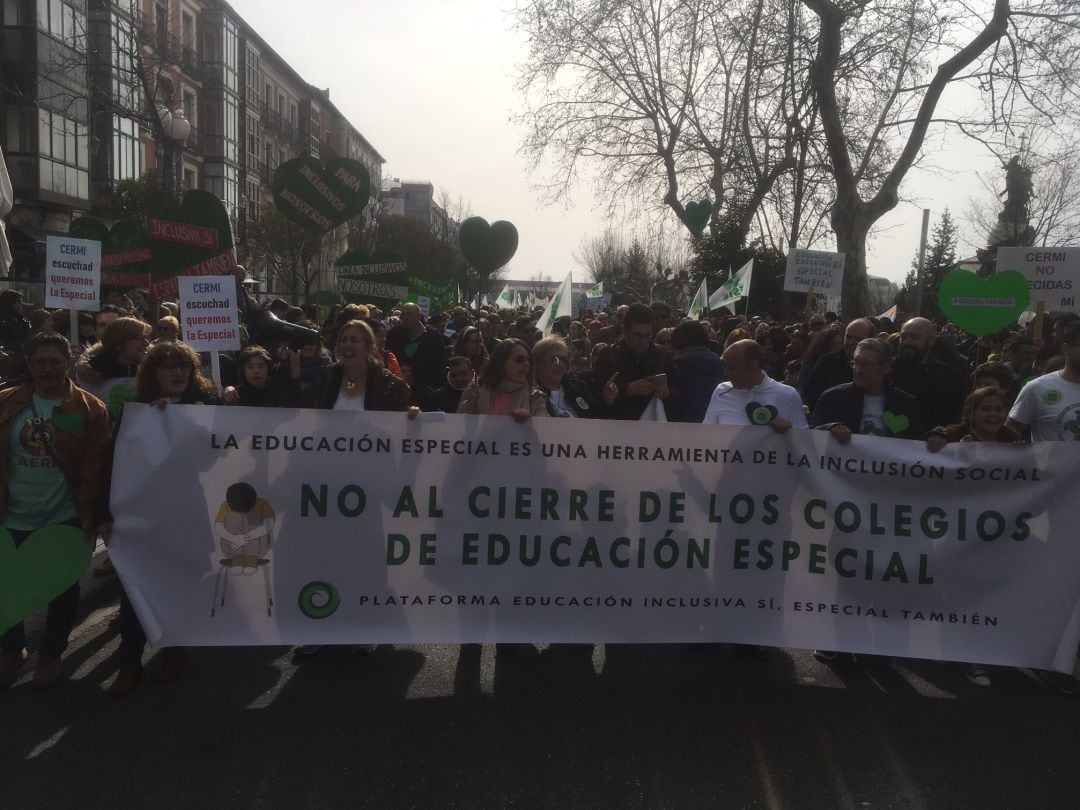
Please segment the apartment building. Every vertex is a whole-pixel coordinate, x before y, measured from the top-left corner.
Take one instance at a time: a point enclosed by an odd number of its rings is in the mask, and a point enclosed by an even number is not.
[[[4,0],[0,41],[0,136],[16,193],[16,207],[9,219],[16,262],[13,275],[41,278],[45,234],[66,231],[71,219],[88,212],[108,219],[111,195],[117,183],[154,169],[168,184],[207,189],[223,200],[233,219],[236,238],[242,241],[246,225],[271,199],[270,182],[276,166],[306,151],[325,159],[343,155],[361,160],[371,173],[373,201],[363,216],[375,215],[384,159],[330,100],[330,91],[309,84],[223,0]],[[342,226],[323,240],[320,286],[333,289],[333,262],[346,249],[348,228]],[[182,143],[164,138],[159,112],[182,110],[191,132]]]

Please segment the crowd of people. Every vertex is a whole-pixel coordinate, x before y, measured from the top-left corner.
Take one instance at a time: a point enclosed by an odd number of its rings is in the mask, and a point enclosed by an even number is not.
[[[207,378],[207,359],[180,341],[176,305],[113,292],[98,313],[78,313],[78,342],[68,341],[69,312],[26,311],[19,292],[0,291],[0,460],[7,485],[0,490],[0,519],[17,546],[45,525],[77,525],[91,545],[110,538],[111,443],[127,402],[318,408],[343,411],[434,411],[508,416],[518,421],[545,417],[683,422],[751,426],[774,430],[821,429],[843,445],[855,434],[923,441],[931,454],[950,442],[988,441],[1014,443],[1079,440],[1080,430],[1080,316],[1070,314],[1026,324],[978,338],[918,316],[897,323],[876,317],[841,321],[835,314],[736,316],[723,312],[696,321],[681,316],[665,303],[634,303],[557,320],[550,336],[535,328],[539,312],[464,306],[427,317],[411,302],[389,312],[361,304],[335,306],[321,319],[316,307],[298,307],[278,298],[258,305],[238,289],[246,346],[234,355],[222,355],[220,388]],[[48,605],[46,637],[38,649],[32,684],[42,689],[56,684],[79,601],[78,583]],[[126,594],[120,605],[120,664],[106,691],[115,697],[129,694],[142,679],[145,636]],[[22,624],[0,636],[0,691],[14,684],[28,661]],[[183,670],[183,650],[170,649],[161,654],[155,677],[169,681]],[[974,685],[991,685],[986,667],[966,664],[963,672]],[[1048,681],[1069,694],[1079,691],[1075,679],[1044,672]],[[837,654],[818,650],[818,657],[831,661]]]

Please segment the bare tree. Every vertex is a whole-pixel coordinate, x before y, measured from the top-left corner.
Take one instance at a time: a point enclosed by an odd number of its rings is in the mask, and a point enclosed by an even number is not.
[[[827,143],[827,153],[836,189],[831,221],[839,250],[846,253],[843,305],[846,314],[866,313],[869,305],[866,278],[866,239],[875,223],[898,204],[901,183],[922,154],[929,131],[950,128],[975,138],[990,148],[1000,148],[1005,133],[1036,120],[1075,119],[1078,96],[1075,87],[1080,60],[1080,7],[1072,0],[861,0],[800,0],[817,18],[817,51],[810,74]],[[963,84],[976,91],[983,108],[962,115],[942,105],[942,96],[952,84]]]
[[[245,242],[238,249],[240,262],[249,270],[265,277],[268,283],[273,281],[275,290],[284,289],[294,302],[310,303],[310,297],[318,281],[320,273],[318,259],[322,239],[282,216],[271,203],[263,206],[258,219],[248,222]]]
[[[807,151],[816,119],[805,67],[813,55],[810,43],[800,35],[799,6],[784,0],[532,0],[517,8],[517,24],[530,40],[530,55],[521,70],[520,84],[528,110],[518,119],[528,128],[523,149],[537,167],[553,162],[557,172],[545,187],[553,199],[564,195],[576,180],[582,160],[598,169],[601,186],[612,201],[647,197],[672,210],[690,232],[696,234],[695,217],[686,204],[707,198],[712,227],[724,212],[735,211],[744,233],[753,226],[755,214],[781,176],[800,167],[810,171],[812,163],[800,160],[800,150]]]

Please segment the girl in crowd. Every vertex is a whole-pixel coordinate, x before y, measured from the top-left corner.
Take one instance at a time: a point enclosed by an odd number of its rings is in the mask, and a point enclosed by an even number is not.
[[[74,527],[92,548],[97,538],[96,509],[109,437],[108,415],[102,401],[74,385],[67,375],[73,353],[67,340],[58,334],[38,333],[23,347],[31,382],[0,391],[0,476],[5,482],[0,491],[0,521],[17,548],[41,528],[61,526]],[[33,681],[35,689],[56,685],[61,673],[61,659],[74,624],[79,598],[78,581],[49,603],[44,638],[40,646]],[[0,691],[14,684],[26,660],[24,627],[21,621],[0,636]]]
[[[462,396],[457,413],[509,415],[521,423],[532,416],[547,416],[547,398],[534,386],[529,346],[520,339],[511,338],[503,341],[498,345],[490,358],[480,370],[477,380],[470,384]]]
[[[211,382],[202,374],[199,354],[183,343],[161,342],[151,347],[139,368],[135,383],[136,402],[153,404],[163,410],[170,404],[220,404]],[[106,692],[112,696],[119,697],[129,694],[138,686],[142,677],[142,656],[146,643],[146,636],[126,593],[122,591],[120,606],[120,667]],[[185,660],[183,648],[164,648],[161,653],[156,679],[160,682],[171,682],[182,672]],[[112,473],[110,466],[103,507],[102,535],[107,543],[111,538],[112,518],[108,511],[108,495]]]
[[[453,346],[452,356],[468,357],[474,369],[480,369],[488,359],[488,352],[485,346],[482,334],[478,328],[473,326],[466,326],[455,335]]]
[[[947,443],[979,441],[1018,444],[1022,442],[1022,436],[1006,424],[1009,410],[1005,394],[995,386],[985,386],[976,389],[968,397],[964,407],[964,421],[955,425],[934,428],[927,438],[927,447],[930,452],[939,452]],[[987,688],[993,684],[985,667],[980,664],[964,663],[962,667],[966,677],[972,684]]]
[[[241,376],[240,384],[235,387],[229,386],[224,391],[223,398],[226,404],[260,407],[287,407],[290,403],[290,394],[288,383],[282,380],[271,380],[271,356],[262,346],[251,345],[240,351],[236,360]]]

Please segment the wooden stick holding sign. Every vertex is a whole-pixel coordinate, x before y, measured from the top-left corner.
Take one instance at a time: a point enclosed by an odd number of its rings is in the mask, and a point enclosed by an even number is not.
[[[808,319],[813,315],[814,309],[814,285],[811,283],[808,290],[804,312],[804,316]]]
[[[1037,302],[1033,327],[1033,336],[1035,340],[1042,342],[1045,317],[1046,305],[1045,299]]]

